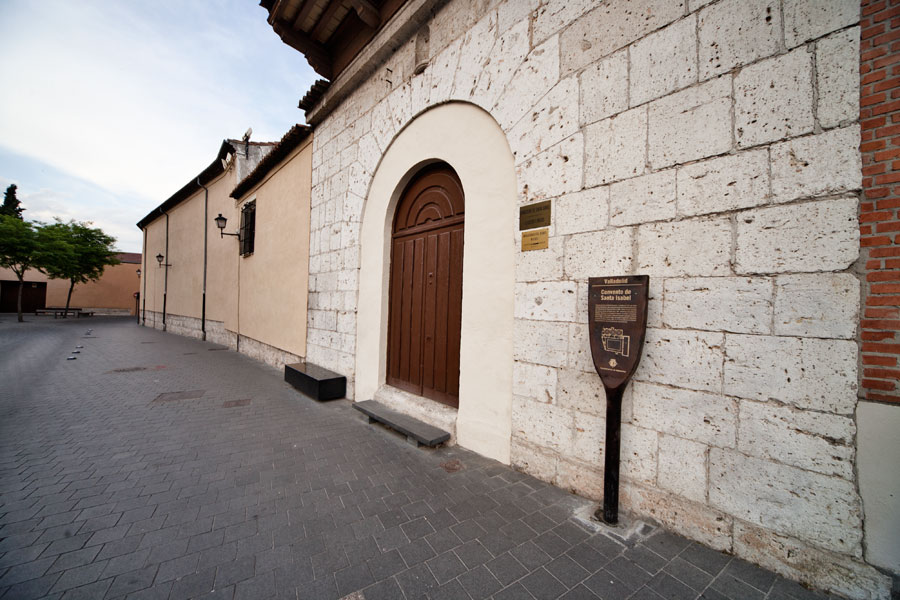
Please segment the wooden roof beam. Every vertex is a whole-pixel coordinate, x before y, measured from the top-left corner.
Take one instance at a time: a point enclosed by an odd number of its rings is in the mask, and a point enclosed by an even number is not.
[[[381,23],[381,14],[369,0],[351,0],[352,5],[361,20],[370,27],[377,29]]]
[[[327,79],[331,79],[332,75],[332,61],[331,56],[324,46],[317,42],[308,35],[302,32],[295,31],[284,26],[283,23],[278,22],[273,27],[283,42],[305,55],[309,62],[316,72]]]

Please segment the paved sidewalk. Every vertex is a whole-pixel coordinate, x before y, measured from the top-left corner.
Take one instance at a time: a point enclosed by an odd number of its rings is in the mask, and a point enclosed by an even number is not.
[[[579,518],[591,511],[589,502],[462,449],[419,450],[382,428],[369,425],[346,401],[318,404],[285,385],[280,372],[213,345],[137,326],[131,318],[60,320],[31,318],[24,325],[0,315],[0,598],[146,598],[439,599],[673,599],[692,598],[756,600],[826,598],[749,564],[649,526],[624,542]],[[76,345],[84,346],[74,360],[66,360]]]

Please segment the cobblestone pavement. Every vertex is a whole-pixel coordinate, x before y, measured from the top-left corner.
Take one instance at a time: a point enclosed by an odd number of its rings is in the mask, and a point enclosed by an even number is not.
[[[345,400],[319,405],[285,385],[281,373],[221,347],[137,326],[130,318],[57,319],[31,318],[24,325],[5,314],[0,317],[0,598],[133,598],[452,599],[671,599],[692,598],[756,600],[823,598],[758,567],[648,526],[624,541],[580,519],[591,511],[589,502],[462,449],[419,450],[381,427],[369,425]],[[77,361],[66,359],[80,345]]]

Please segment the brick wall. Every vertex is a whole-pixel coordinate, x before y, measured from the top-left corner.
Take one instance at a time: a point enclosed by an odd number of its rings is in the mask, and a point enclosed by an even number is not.
[[[900,403],[900,340],[896,337],[900,326],[900,203],[900,52],[900,0],[861,0],[860,89],[861,150],[864,197],[861,204],[860,227],[862,253],[865,260],[866,283],[864,289],[865,305],[861,323],[863,375],[861,392],[865,399]]]

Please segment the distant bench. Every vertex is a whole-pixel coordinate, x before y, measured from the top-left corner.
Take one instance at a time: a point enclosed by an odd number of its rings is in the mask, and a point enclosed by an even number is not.
[[[77,318],[84,317],[89,317],[94,315],[94,311],[87,311],[81,308],[68,308],[70,309],[51,307],[41,309],[35,309],[35,316],[53,314],[54,318],[65,317],[71,315]]]

